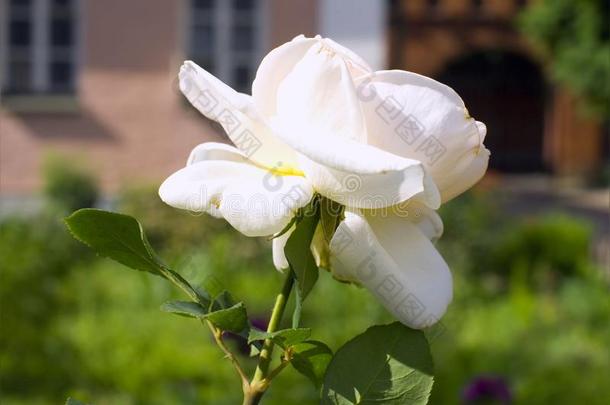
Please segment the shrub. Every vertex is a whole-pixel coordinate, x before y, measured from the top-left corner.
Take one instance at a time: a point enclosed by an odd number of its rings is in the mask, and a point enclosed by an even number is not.
[[[554,281],[560,281],[562,278],[584,274],[590,267],[590,258],[591,230],[586,222],[559,214],[550,214],[541,218],[525,220],[506,232],[500,242],[490,253],[490,264],[495,271],[505,272],[514,278],[539,286],[552,286]]]
[[[96,180],[93,176],[80,166],[59,157],[56,156],[48,158],[44,168],[44,194],[52,206],[60,211],[68,213],[81,208],[90,207],[94,206],[99,196],[99,192]]]
[[[0,224],[0,262],[2,266],[0,285],[0,300],[2,332],[0,336],[0,390],[3,395],[18,393],[32,395],[54,392],[59,394],[74,376],[71,369],[73,352],[67,343],[58,337],[55,321],[73,306],[73,297],[66,289],[66,281],[74,265],[90,260],[93,255],[66,232],[60,220],[44,215],[31,218],[6,218]]]

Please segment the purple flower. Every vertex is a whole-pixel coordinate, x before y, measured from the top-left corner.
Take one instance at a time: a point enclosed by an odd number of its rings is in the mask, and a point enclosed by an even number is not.
[[[258,329],[262,330],[266,330],[268,326],[268,322],[267,319],[263,318],[253,318],[251,321],[251,326]]]
[[[236,343],[238,352],[246,356],[250,355],[250,347],[247,342],[247,340],[243,337],[234,333],[225,331],[223,334],[223,338],[226,340],[231,340]],[[253,318],[251,321],[251,326],[258,329],[263,330],[267,330],[268,323],[266,319],[262,318]]]
[[[470,404],[482,402],[488,403],[490,401],[495,401],[502,404],[510,404],[512,399],[511,393],[507,383],[502,377],[486,376],[479,376],[470,381],[464,390],[462,396],[464,404]]]

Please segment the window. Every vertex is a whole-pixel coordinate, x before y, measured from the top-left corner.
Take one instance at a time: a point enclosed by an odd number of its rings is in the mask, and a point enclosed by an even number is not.
[[[11,94],[44,93],[72,93],[75,85],[76,47],[76,14],[77,0],[0,0],[0,28],[4,34],[0,38],[3,38],[1,60],[2,66],[1,88],[3,93]]]
[[[188,41],[188,56],[201,66],[228,84],[242,92],[249,92],[250,87],[263,49],[263,8],[265,0],[188,0],[190,4],[190,19]]]

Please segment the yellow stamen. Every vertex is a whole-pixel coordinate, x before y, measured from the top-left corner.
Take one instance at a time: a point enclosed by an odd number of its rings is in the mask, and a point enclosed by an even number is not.
[[[295,167],[287,166],[283,166],[279,165],[279,166],[272,167],[270,168],[268,167],[264,168],[273,174],[273,175],[282,176],[298,176],[303,177],[305,176],[304,172],[299,169]]]
[[[305,177],[305,173],[298,168],[299,167],[289,165],[285,165],[281,162],[278,162],[275,166],[270,166],[257,162],[251,162],[256,166],[264,170],[269,172],[273,175],[278,176],[294,176]]]

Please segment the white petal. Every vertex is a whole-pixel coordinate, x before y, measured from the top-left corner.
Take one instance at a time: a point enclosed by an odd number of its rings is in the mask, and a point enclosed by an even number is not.
[[[422,215],[418,218],[414,222],[418,227],[424,236],[428,238],[433,244],[443,235],[444,228],[442,220],[436,211],[424,206]]]
[[[345,59],[347,65],[352,77],[356,78],[363,75],[368,73],[372,73],[372,69],[368,63],[358,55],[354,52],[329,38],[325,38],[321,40],[323,40],[326,46],[330,48],[335,52]]]
[[[435,209],[440,206],[440,197],[437,187],[419,162],[393,155],[369,146],[348,141],[324,142],[320,141],[319,145],[311,144],[307,154],[300,155],[299,165],[318,193],[349,207],[373,209],[392,206],[417,196],[427,205]],[[335,154],[328,153],[334,149],[342,152]]]
[[[285,255],[284,249],[287,242],[295,228],[294,226],[284,234],[272,240],[272,250],[273,262],[276,269],[282,272],[290,266]],[[324,260],[328,254],[327,242],[323,240],[324,236],[323,237],[321,227],[319,224],[315,231],[313,239],[310,248],[312,254],[318,267],[327,268],[327,264]]]
[[[433,243],[437,241],[442,235],[444,230],[444,226],[441,218],[437,212],[416,199],[412,199],[391,207],[388,215],[393,215],[402,219],[406,219],[418,226],[421,232]],[[386,210],[380,210],[380,212],[374,212],[370,215],[386,215]]]
[[[321,42],[311,47],[281,84],[278,93],[278,114],[272,121],[273,131],[289,145],[300,153],[299,166],[318,192],[347,206],[363,208],[379,208],[393,205],[419,194],[424,194],[426,203],[436,209],[440,203],[440,197],[435,186],[418,161],[407,159],[365,144],[366,130],[356,90],[344,60],[331,48]]]
[[[285,255],[284,250],[287,241],[290,236],[294,230],[294,225],[292,228],[282,235],[277,237],[272,240],[272,251],[273,263],[277,270],[282,271],[289,268],[289,264]]]
[[[281,162],[285,165],[293,165],[297,162],[295,153],[269,130],[264,118],[257,111],[250,96],[237,92],[209,73],[191,61],[186,61],[181,68],[179,76],[181,90],[188,100],[205,116],[220,123],[233,143],[250,159],[268,167],[273,167]]]
[[[279,176],[248,163],[225,160],[204,160],[195,162],[171,175],[161,186],[159,192],[162,200],[171,206],[196,212],[205,212],[224,218],[234,227],[247,236],[264,236],[279,232],[286,226],[299,208],[307,204],[313,196],[313,190],[310,184],[305,178],[297,176]]]
[[[366,140],[366,128],[353,80],[344,59],[321,41],[319,41],[308,49],[306,53],[279,85],[277,93],[277,119],[290,129],[289,134],[280,134],[286,137],[297,138],[305,140],[312,134],[317,134],[329,137],[340,137],[362,141]]]
[[[221,143],[213,142],[206,142],[195,147],[191,152],[187,162],[187,166],[196,163],[203,161],[220,160],[231,161],[245,163],[250,163],[247,157],[243,153],[233,146]]]
[[[467,152],[472,154],[471,158],[463,157],[456,166],[454,170],[447,173],[443,176],[437,176],[438,180],[438,186],[442,191],[442,203],[446,202],[466,191],[478,182],[484,175],[488,166],[490,155],[490,151],[481,144],[481,149]]]
[[[425,328],[437,322],[444,314],[452,298],[452,276],[446,263],[425,235],[409,219],[391,216],[365,216],[360,213],[346,212],[346,217],[339,227],[330,244],[332,271],[338,278],[358,282],[369,290],[398,319],[406,325],[415,328]]]
[[[281,82],[290,72],[311,46],[312,46],[318,41],[313,38],[306,38],[302,34],[291,41],[280,46],[269,52],[262,60],[257,71],[252,87],[252,95],[255,103],[260,112],[266,116],[270,117],[276,114],[277,100],[276,100],[278,88]]]
[[[429,78],[409,72],[395,70],[376,72],[360,81],[359,86],[361,97],[361,103],[367,122],[368,143],[401,156],[421,161],[438,186],[444,202],[448,199],[446,190],[456,183],[473,183],[462,179],[466,170],[475,159],[481,160],[480,154],[485,154],[483,143],[485,132],[484,126],[470,117],[460,97],[451,88]],[[469,174],[469,178],[482,176],[485,170],[482,164],[475,164],[479,171],[476,175]]]
[[[313,45],[322,42],[340,54],[345,60],[348,68],[354,78],[373,71],[357,54],[329,39],[315,38],[309,38],[299,35],[289,42],[274,49],[264,57],[257,71],[252,88],[253,99],[259,111],[266,116],[270,117],[275,115],[277,111],[277,93],[280,84]]]

